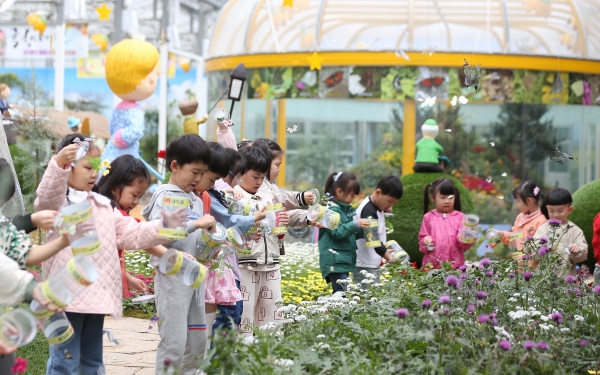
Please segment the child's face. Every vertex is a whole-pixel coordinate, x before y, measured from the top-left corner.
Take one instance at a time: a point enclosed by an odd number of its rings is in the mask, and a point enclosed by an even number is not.
[[[140,199],[145,193],[149,187],[149,182],[138,178],[133,183],[131,186],[126,186],[119,190],[118,188],[111,190],[112,193],[122,210],[128,212],[133,209],[138,205]]]
[[[256,193],[262,184],[265,177],[267,173],[261,173],[257,171],[251,170],[242,175],[240,186],[249,193],[254,194]]]
[[[399,199],[391,196],[382,194],[381,189],[377,189],[374,193],[371,198],[371,200],[378,210],[385,212],[392,208],[393,206]]]
[[[191,192],[199,185],[203,175],[207,172],[208,168],[206,164],[199,162],[190,163],[180,166],[175,159],[171,164],[171,176],[168,183],[178,186],[187,193]]]
[[[269,178],[270,176],[270,182],[274,182],[278,176],[280,169],[281,163],[282,165],[283,156],[281,153],[277,153],[279,154],[273,158],[272,161],[270,173]]]
[[[440,212],[445,213],[449,213],[454,209],[455,197],[454,195],[443,195],[438,192],[435,196],[434,201],[436,209]]]
[[[519,197],[517,197],[516,200],[517,207],[520,212],[526,214],[531,213],[530,211],[529,204],[531,204],[533,200],[533,198],[528,198],[524,201]]]
[[[95,184],[98,176],[98,172],[92,168],[92,166],[87,158],[82,158],[71,170],[68,180],[68,186],[80,191],[91,191]],[[95,158],[102,156],[98,148],[95,147],[90,149],[86,155],[86,157]]]
[[[217,179],[222,178],[214,172],[210,171],[207,171],[202,177],[202,178],[199,184],[195,189],[196,191],[201,193],[206,191],[214,187],[214,186]]]
[[[339,201],[340,202],[349,204],[353,201],[357,194],[352,191],[348,192],[349,193],[344,193],[340,187],[336,191],[335,200]]]
[[[568,220],[568,216],[573,212],[574,207],[569,204],[565,204],[563,205],[547,205],[548,212],[550,219],[556,219],[560,220],[563,224],[567,224]]]

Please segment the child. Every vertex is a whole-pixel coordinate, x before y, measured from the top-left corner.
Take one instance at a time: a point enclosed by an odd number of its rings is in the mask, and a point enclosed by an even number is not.
[[[365,277],[361,273],[362,269],[368,272],[375,276],[375,281],[379,284],[379,269],[383,258],[388,261],[393,250],[387,250],[385,246],[387,233],[386,229],[384,212],[388,212],[393,206],[402,196],[403,192],[402,181],[396,176],[391,175],[383,177],[378,183],[375,192],[368,197],[366,197],[358,207],[356,213],[359,218],[373,218],[378,220],[378,233],[381,246],[374,248],[365,248],[365,239],[357,239],[357,253],[356,270],[353,274],[353,279],[356,284],[360,284]]]
[[[523,237],[516,240],[516,250],[522,250],[524,247],[524,242],[527,236],[534,236],[538,228],[547,221],[546,217],[542,214],[540,207],[540,199],[543,203],[544,196],[540,192],[540,188],[531,180],[520,183],[513,191],[513,196],[516,200],[517,206],[520,212],[516,219],[511,233],[521,233]],[[503,232],[502,242],[507,245],[510,243],[510,232]]]
[[[425,186],[424,193],[424,216],[419,234],[420,251],[425,253],[422,263],[424,267],[440,269],[443,262],[449,262],[455,270],[465,263],[464,252],[471,248],[473,244],[462,243],[459,238],[459,232],[462,228],[464,215],[461,211],[460,194],[450,179],[440,178]],[[430,199],[436,205],[434,210],[429,211]],[[433,250],[427,249],[433,245]]]
[[[340,223],[338,227],[332,230],[325,228],[319,230],[319,238],[318,243],[320,255],[319,259],[321,272],[324,279],[332,284],[333,293],[344,290],[343,286],[336,281],[347,279],[350,272],[355,272],[356,258],[356,238],[362,238],[363,234],[362,228],[366,228],[370,224],[368,219],[360,219],[354,220],[355,211],[350,204],[356,195],[360,194],[360,185],[356,177],[348,172],[333,172],[328,177],[325,187],[325,193],[329,193],[334,199],[330,209],[340,214]]]
[[[594,253],[594,258],[596,259],[596,263],[594,269],[593,276],[594,274],[594,284],[599,287],[600,283],[600,213],[594,218],[593,225],[593,230],[592,245]]]
[[[242,319],[242,330],[246,335],[251,335],[253,326],[259,327],[282,318],[277,311],[276,301],[282,299],[279,266],[279,249],[276,235],[267,234],[253,245],[249,255],[240,255],[238,261],[242,278],[241,283],[241,290],[244,301]],[[273,203],[273,196],[263,191],[259,191],[265,177],[270,170],[271,159],[257,147],[252,146],[245,148],[241,156],[245,158],[246,168],[241,178],[241,182],[233,189],[242,192],[244,197],[250,197],[256,200],[258,205],[262,207]],[[287,226],[290,218],[284,210],[279,216],[281,224]]]
[[[552,243],[550,236],[552,232],[551,225],[555,224],[559,226],[556,231],[554,239],[558,242],[553,250],[557,252],[562,258],[562,264],[558,267],[562,270],[556,272],[560,276],[577,276],[576,264],[587,260],[588,252],[588,246],[583,231],[567,218],[573,211],[571,194],[567,189],[557,188],[551,191],[546,198],[541,210],[549,221],[540,226],[537,230],[534,237],[538,239],[545,236]]]
[[[155,279],[155,286],[157,313],[160,320],[159,331],[161,339],[158,345],[156,359],[156,375],[162,374],[165,360],[169,360],[174,369],[182,369],[183,374],[194,374],[204,356],[207,341],[204,298],[204,284],[197,290],[188,287],[172,277],[157,273]],[[186,239],[169,243],[168,246],[196,256],[196,243],[200,234],[199,228],[214,230],[216,222],[212,216],[204,215],[202,202],[193,192],[206,172],[211,161],[211,153],[205,141],[196,134],[187,134],[170,140],[166,150],[166,166],[171,173],[168,184],[161,185],[153,195],[151,203],[142,210],[142,214],[147,220],[162,217],[162,202],[165,195],[190,199],[189,216]],[[156,265],[158,260],[153,256],[150,263]]]
[[[240,156],[239,152],[234,149],[230,148],[225,148],[226,153],[229,166],[229,168],[227,176],[216,181],[214,187],[215,190],[221,191],[225,191],[233,189],[240,179],[245,169],[245,160]]]
[[[98,251],[88,256],[93,262],[100,276],[98,280],[83,291],[67,308],[67,316],[74,329],[74,339],[59,349],[52,345],[46,373],[88,373],[93,374],[103,370],[102,341],[104,317],[107,313],[119,318],[122,314],[122,289],[117,248],[147,248],[165,242],[158,238],[159,222],[139,223],[129,217],[125,217],[117,210],[112,208],[109,200],[91,191],[98,174],[96,167],[100,164],[100,151],[91,141],[80,134],[68,134],[60,143],[57,154],[51,159],[36,193],[37,197],[34,204],[38,210],[45,209],[58,210],[62,205],[89,202],[96,222],[96,229],[102,245]],[[43,263],[42,278],[46,279],[62,269],[73,256],[72,249],[68,247]],[[87,142],[89,146],[86,156],[76,163],[77,142]],[[58,233],[52,233],[48,236],[51,241]],[[181,223],[183,218],[175,219],[176,224]]]

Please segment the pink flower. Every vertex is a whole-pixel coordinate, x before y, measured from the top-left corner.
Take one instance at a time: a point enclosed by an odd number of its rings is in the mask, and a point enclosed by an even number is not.
[[[537,348],[544,350],[548,350],[549,348],[548,346],[545,342],[541,341],[537,343]]]
[[[490,265],[491,264],[491,260],[487,258],[483,258],[482,260],[481,258],[480,264],[481,266],[486,267]]]
[[[537,345],[534,342],[530,341],[527,341],[523,342],[523,344],[524,348],[529,350],[534,348]]]
[[[502,340],[498,342],[498,344],[501,348],[505,350],[509,350],[511,347],[511,343],[509,341],[505,340]]]
[[[441,303],[450,303],[451,300],[449,296],[445,295],[441,295],[443,296],[440,296],[439,301]]]
[[[576,281],[575,277],[571,276],[567,276],[565,279],[565,282],[570,283],[574,283]]]
[[[24,359],[20,356],[16,358],[15,357],[14,364],[11,368],[12,373],[15,374],[22,374],[26,372],[28,363],[28,360]]]
[[[407,316],[408,314],[408,310],[405,308],[401,308],[396,311],[396,315],[401,318],[403,318]]]
[[[551,316],[551,318],[557,322],[559,325],[562,322],[563,318],[561,314],[557,312],[558,313],[553,313]]]
[[[536,186],[533,190],[534,197],[535,195],[537,198],[537,194],[538,195],[540,191],[539,187]]]
[[[526,272],[523,274],[523,278],[527,281],[533,277],[531,276],[533,276],[531,272]]]
[[[458,284],[458,279],[453,275],[449,275],[446,279],[446,283],[448,286],[452,286],[456,287]]]
[[[487,298],[487,294],[483,291],[477,291],[476,294],[477,298],[480,299],[485,299]]]

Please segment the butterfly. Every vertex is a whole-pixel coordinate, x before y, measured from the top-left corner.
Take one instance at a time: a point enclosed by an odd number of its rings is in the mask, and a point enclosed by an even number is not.
[[[375,83],[373,79],[373,73],[372,69],[367,69],[362,75],[360,81],[361,85],[368,89],[373,87]]]
[[[325,84],[330,88],[334,87],[335,86],[341,82],[343,77],[343,71],[337,71],[328,77],[324,80]]]
[[[558,163],[563,164],[563,159],[576,160],[570,154],[562,152],[557,148],[555,148],[547,152],[545,151],[541,153],[549,157],[550,160]]]
[[[493,147],[495,147],[495,142],[491,141],[493,142],[490,142],[490,145]]]
[[[426,78],[421,81],[420,84],[426,87],[437,87],[441,85],[445,80],[445,78],[440,76],[436,76],[434,77]]]
[[[479,80],[481,76],[480,63],[476,67],[469,65],[468,61],[464,58],[465,64],[463,65],[463,69],[465,76],[465,83],[466,87],[474,86],[477,93],[478,86],[479,84]]]
[[[287,132],[291,134],[292,133],[296,132],[298,130],[298,126],[299,125],[295,124],[291,127],[288,127],[286,128]]]

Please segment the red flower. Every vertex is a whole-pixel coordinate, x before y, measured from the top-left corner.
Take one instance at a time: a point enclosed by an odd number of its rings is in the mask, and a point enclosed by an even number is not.
[[[485,150],[486,148],[482,146],[477,145],[473,147],[473,150],[476,152],[480,152]]]
[[[166,157],[166,150],[161,150],[157,153],[157,157],[160,158],[165,159]]]
[[[20,356],[16,358],[15,357],[14,364],[11,368],[12,373],[15,374],[22,374],[26,372],[28,363],[28,360],[24,359]]]

